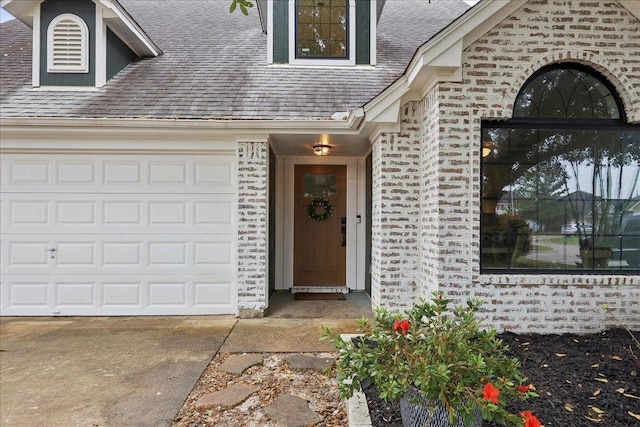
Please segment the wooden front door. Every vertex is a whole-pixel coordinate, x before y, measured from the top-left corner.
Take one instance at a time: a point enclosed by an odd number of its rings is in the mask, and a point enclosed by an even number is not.
[[[294,200],[294,285],[312,286],[317,285],[346,285],[346,183],[347,167],[338,165],[295,165]],[[309,214],[309,208],[313,199],[321,198],[331,203],[332,215],[323,221],[313,220]],[[316,215],[321,216],[327,211],[322,205],[315,208]]]

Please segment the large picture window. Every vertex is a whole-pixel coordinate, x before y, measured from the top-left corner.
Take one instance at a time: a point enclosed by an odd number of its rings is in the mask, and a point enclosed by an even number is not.
[[[516,100],[512,119],[504,122],[484,121],[482,130],[481,191],[481,267],[482,271],[527,272],[551,271],[556,272],[639,272],[640,265],[640,128],[625,123],[622,105],[610,83],[593,70],[578,65],[562,64],[541,69],[526,82]]]
[[[296,58],[301,59],[308,58],[345,59],[349,57],[348,44],[349,0],[296,0]]]

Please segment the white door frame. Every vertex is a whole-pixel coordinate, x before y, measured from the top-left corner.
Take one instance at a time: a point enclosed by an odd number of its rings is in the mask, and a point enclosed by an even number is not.
[[[346,275],[347,287],[351,290],[365,290],[365,284],[364,276],[365,270],[365,241],[366,237],[365,228],[366,164],[364,158],[344,157],[326,157],[293,156],[289,157],[277,157],[276,162],[276,222],[276,259],[275,290],[289,290],[293,285],[294,245],[294,171],[296,165],[317,164],[347,165],[347,234]]]

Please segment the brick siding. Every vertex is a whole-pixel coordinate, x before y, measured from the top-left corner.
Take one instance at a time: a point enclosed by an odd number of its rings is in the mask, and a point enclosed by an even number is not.
[[[267,255],[267,189],[268,155],[267,142],[240,142],[237,149],[238,167],[238,261],[238,287],[237,291],[239,316],[245,318],[262,317],[266,308],[267,276],[267,268],[268,264]]]
[[[627,119],[631,124],[640,122],[640,23],[625,9],[613,1],[538,0],[529,2],[464,50],[462,82],[442,82],[419,102],[409,102],[401,108],[402,125],[400,133],[381,134],[374,141],[374,199],[373,246],[377,256],[372,257],[374,304],[396,309],[404,308],[437,288],[460,301],[471,295],[485,299],[485,320],[495,326],[519,332],[581,332],[599,330],[616,324],[601,306],[607,304],[619,319],[632,329],[640,329],[640,276],[620,275],[498,275],[480,274],[479,259],[481,121],[509,119],[518,92],[529,76],[545,65],[561,62],[573,62],[587,65],[600,72],[612,82],[623,102]],[[420,188],[405,185],[419,174]],[[415,242],[416,230],[419,234],[419,242]]]

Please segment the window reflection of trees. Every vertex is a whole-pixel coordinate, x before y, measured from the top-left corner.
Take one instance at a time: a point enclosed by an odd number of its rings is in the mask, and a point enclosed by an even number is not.
[[[636,231],[625,231],[624,222],[640,213],[640,132],[637,126],[625,125],[620,102],[604,79],[584,67],[564,66],[542,70],[527,82],[516,100],[513,119],[506,122],[484,122],[483,127],[483,147],[489,148],[482,160],[481,265],[482,269],[517,270],[590,270],[603,269],[630,270],[640,268],[640,241]],[[573,223],[576,229],[576,236],[562,235]],[[524,244],[521,235],[527,236]]]

